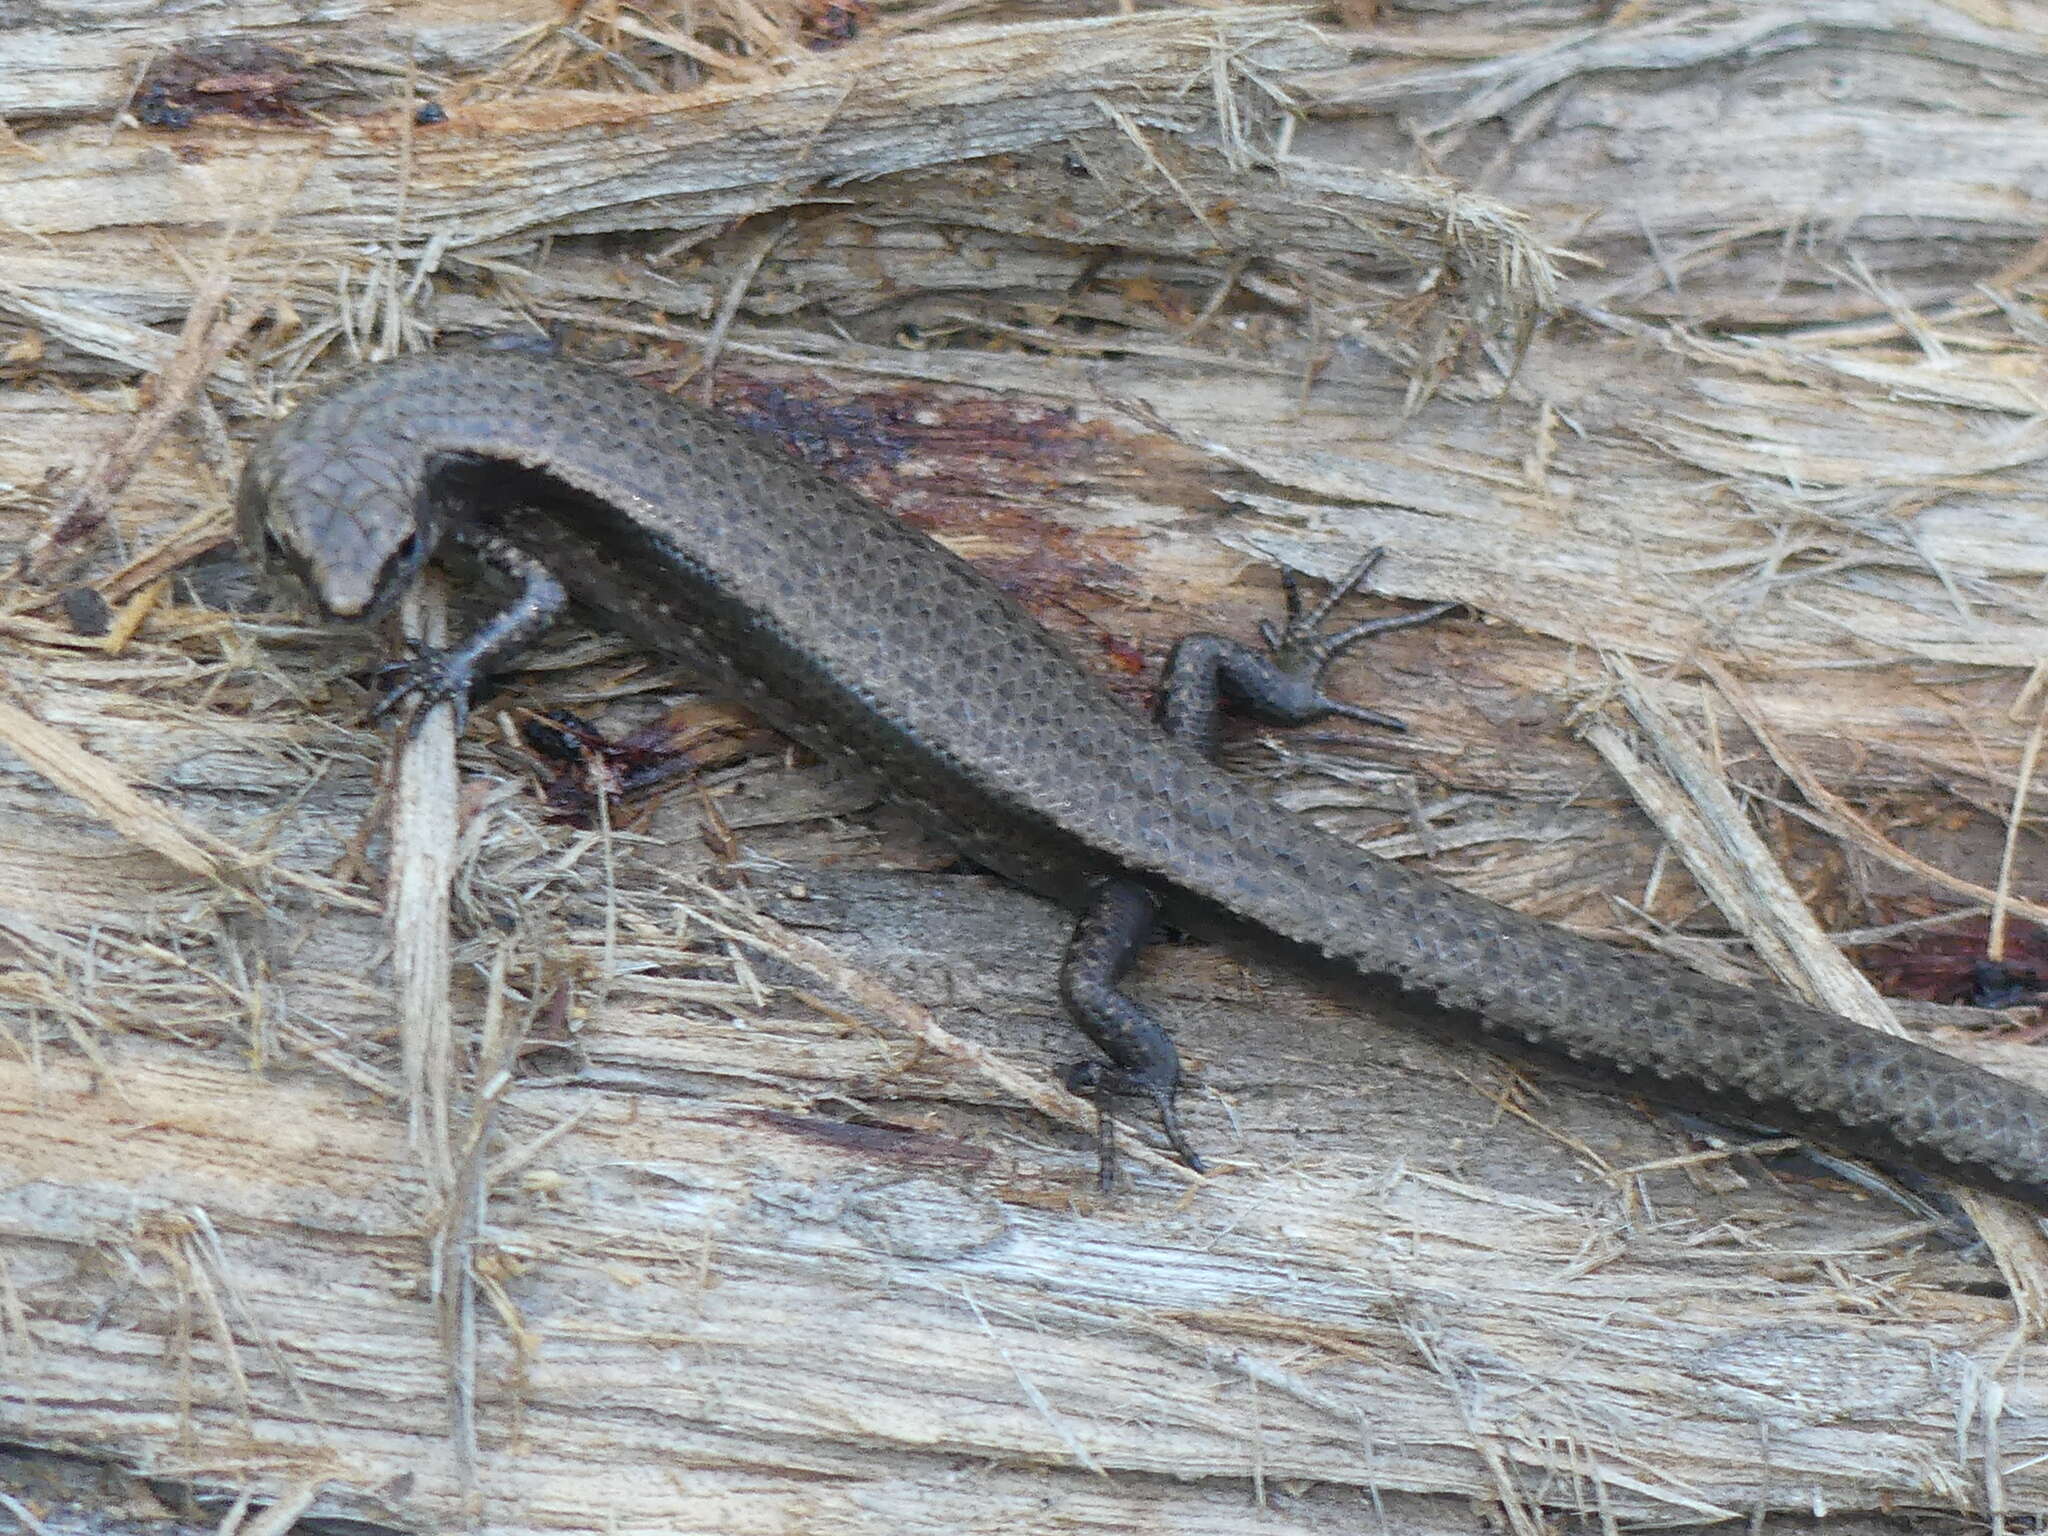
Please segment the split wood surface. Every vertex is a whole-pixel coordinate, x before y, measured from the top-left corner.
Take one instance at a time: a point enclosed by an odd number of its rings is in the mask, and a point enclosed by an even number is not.
[[[1138,973],[1206,1084],[1187,1111],[1222,1171],[1200,1183],[1134,1146],[1127,1189],[1095,1195],[1089,1116],[1052,1085],[1078,1046],[1053,1003],[1061,914],[951,864],[859,784],[793,756],[620,641],[569,627],[477,718],[454,763],[393,769],[361,714],[378,641],[310,627],[223,553],[240,446],[309,376],[354,352],[560,327],[575,347],[779,432],[1002,578],[1136,705],[1173,635],[1267,617],[1277,561],[1329,577],[1380,543],[1384,598],[1461,601],[1469,616],[1389,637],[1335,680],[1412,732],[1243,733],[1230,761],[1342,835],[1549,918],[1858,1006],[1840,935],[1952,913],[1899,939],[1964,970],[1990,912],[2043,915],[2037,813],[2014,799],[2034,767],[2048,647],[2048,247],[2035,244],[2048,178],[2048,35],[2002,6],[1767,4],[1003,12],[980,6],[559,5],[549,0],[324,5],[157,9],[0,32],[0,854],[0,1440],[142,1473],[126,1499],[195,1489],[222,1530],[335,1513],[409,1530],[761,1532],[1538,1530],[1644,1521],[1889,1531],[1918,1511],[2013,1517],[2048,1504],[2037,1235],[1985,1209],[1987,1250],[1877,1197],[1702,1152],[1681,1124],[1415,1037],[1211,949],[1165,946]],[[700,773],[577,826],[547,820],[515,720],[544,706],[697,748]],[[2040,1054],[1960,1010],[1918,1009],[1940,1045],[2048,1087]],[[0,1460],[3,1497],[84,1530],[142,1507],[49,1484]],[[112,606],[108,635],[81,635],[55,596],[86,582]]]

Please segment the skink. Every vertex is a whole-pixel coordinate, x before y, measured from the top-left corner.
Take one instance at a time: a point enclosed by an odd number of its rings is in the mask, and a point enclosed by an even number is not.
[[[1298,723],[1334,712],[1379,718],[1324,696],[1318,678],[1331,653],[1362,633],[1323,634],[1327,603],[1271,632],[1264,651],[1215,635],[1190,636],[1170,657],[1156,720],[1141,719],[1090,678],[1022,608],[973,567],[859,495],[730,422],[607,372],[548,357],[482,351],[418,356],[357,369],[303,403],[254,449],[239,489],[244,548],[294,574],[331,618],[362,619],[387,609],[444,541],[458,541],[510,578],[517,597],[457,648],[413,662],[396,693],[461,699],[477,674],[512,658],[570,601],[649,648],[678,659],[820,754],[862,766],[967,858],[1082,913],[1059,975],[1063,1004],[1103,1055],[1069,1076],[1076,1090],[1148,1098],[1191,1163],[1173,1108],[1182,1073],[1170,1036],[1117,984],[1160,925],[1261,948],[1343,988],[1398,1001],[1406,1017],[1670,1103],[1755,1120],[2048,1207],[2048,1098],[1928,1047],[1866,1029],[1779,992],[1713,982],[1661,956],[1624,950],[1539,922],[1341,843],[1221,771],[1212,759],[1224,704]]]

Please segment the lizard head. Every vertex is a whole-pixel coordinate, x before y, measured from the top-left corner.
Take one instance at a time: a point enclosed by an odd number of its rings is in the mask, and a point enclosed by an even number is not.
[[[281,572],[306,590],[326,617],[360,621],[383,613],[409,588],[439,540],[440,525],[419,453],[401,439],[368,444],[361,439],[323,433],[319,402],[285,420],[252,455],[242,477],[238,498],[238,535],[246,559],[265,573]]]

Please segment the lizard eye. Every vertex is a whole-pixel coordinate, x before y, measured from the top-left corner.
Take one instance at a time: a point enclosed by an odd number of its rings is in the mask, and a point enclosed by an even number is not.
[[[406,534],[390,547],[376,573],[373,590],[358,595],[353,606],[341,611],[352,617],[369,617],[387,612],[412,585],[424,562],[429,546],[418,529]]]

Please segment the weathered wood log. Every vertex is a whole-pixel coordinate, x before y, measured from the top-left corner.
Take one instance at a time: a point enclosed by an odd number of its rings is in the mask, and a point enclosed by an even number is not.
[[[1858,931],[2008,893],[2043,904],[2033,812],[2000,865],[2041,702],[2020,687],[2048,649],[2036,251],[2038,39],[1943,6],[1630,9],[1599,28],[1497,6],[1484,33],[1437,15],[1347,33],[1250,7],[970,27],[907,9],[820,53],[822,14],[722,10],[703,27],[495,3],[398,7],[382,34],[339,5],[283,40],[253,11],[225,39],[141,9],[98,32],[1,31],[0,552],[26,560],[0,606],[0,1440],[116,1464],[171,1486],[416,1529],[804,1531],[1470,1529],[1473,1500],[1519,1533],[1573,1520],[1901,1529],[1907,1511],[2011,1516],[2048,1500],[2041,1359],[1992,1260],[1880,1197],[1707,1152],[1672,1121],[1395,1030],[1272,972],[1193,945],[1155,951],[1139,974],[1208,1086],[1188,1108],[1223,1172],[1200,1185],[1133,1146],[1128,1190],[1095,1196],[1089,1116],[1051,1086],[1076,1047],[1051,998],[1059,914],[951,863],[856,783],[788,756],[619,643],[571,630],[479,715],[460,759],[446,1137],[410,1145],[389,939],[386,745],[360,725],[366,644],[302,626],[223,557],[166,576],[225,540],[237,437],[349,344],[565,323],[577,345],[776,430],[993,569],[1135,703],[1173,634],[1265,617],[1276,558],[1327,576],[1385,542],[1384,593],[1464,601],[1475,617],[1388,638],[1337,685],[1412,722],[1406,738],[1245,733],[1231,761],[1339,832],[1558,921],[1668,945],[1740,975],[1782,895],[1738,881],[1717,921],[1680,863],[1717,857],[1681,819],[1657,832],[1571,726],[1573,710],[1627,684],[1708,749],[1825,923]],[[516,711],[559,704],[702,751],[703,773],[586,831],[546,820]],[[85,580],[113,604],[114,640],[77,633],[54,597]],[[2048,1085],[2034,1050],[1962,1031],[1940,1043]],[[1998,1250],[2029,1304],[2026,1232]]]

